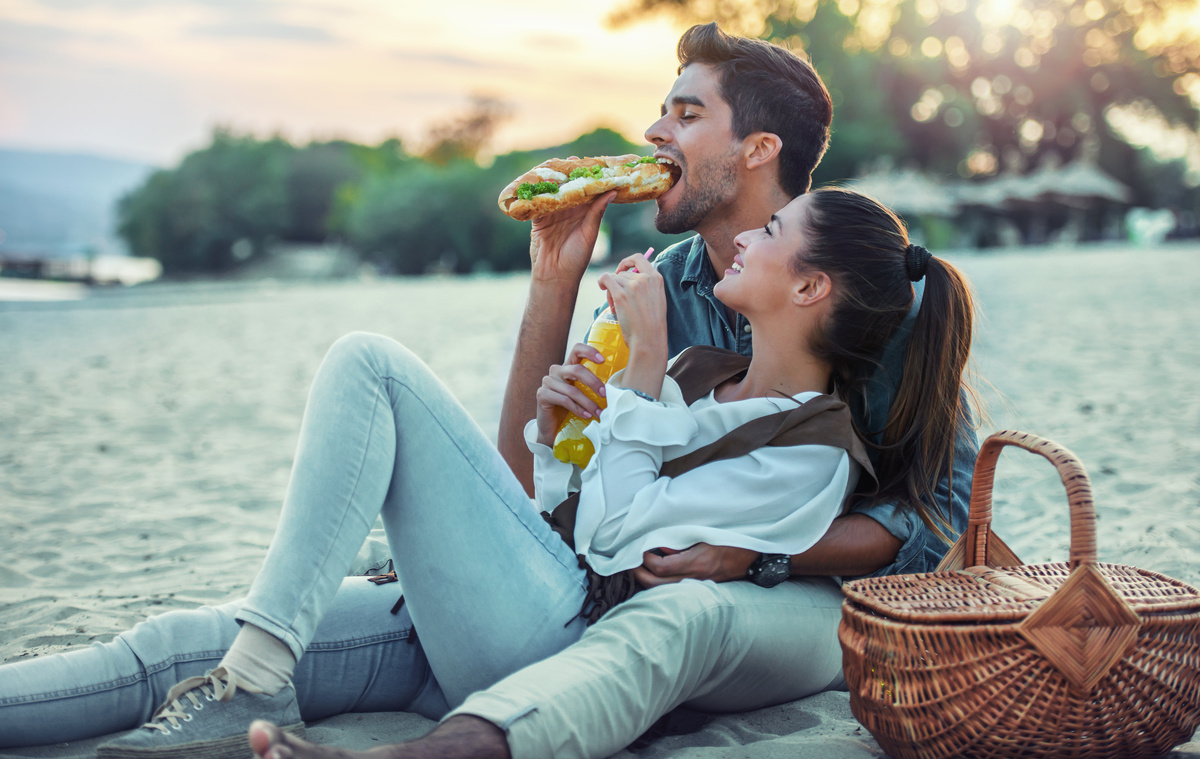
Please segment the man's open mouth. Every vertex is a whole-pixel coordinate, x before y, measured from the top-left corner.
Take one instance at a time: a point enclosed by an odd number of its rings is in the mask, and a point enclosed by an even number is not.
[[[657,198],[660,203],[666,198],[666,196],[673,192],[682,179],[683,171],[679,164],[674,159],[664,156],[659,155],[655,157],[660,165],[666,166],[672,177],[672,187],[665,193]]]
[[[682,169],[676,161],[670,158],[663,156],[656,156],[658,164],[667,166],[668,170],[671,174],[675,182],[679,181],[682,175]]]

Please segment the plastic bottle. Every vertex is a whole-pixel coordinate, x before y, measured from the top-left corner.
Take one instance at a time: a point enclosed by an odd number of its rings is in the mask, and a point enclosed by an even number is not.
[[[600,365],[585,359],[581,364],[591,370],[601,381],[606,382],[616,373],[628,365],[629,351],[622,334],[619,323],[611,308],[607,308],[596,319],[589,330],[587,344],[599,351],[604,356],[604,363]],[[584,428],[595,420],[581,418],[572,413],[568,413],[557,433],[553,449],[555,457],[564,462],[574,464],[582,468],[586,467],[595,451],[592,443],[583,433]],[[607,407],[606,399],[597,395],[589,388],[579,383],[575,384],[602,409]]]

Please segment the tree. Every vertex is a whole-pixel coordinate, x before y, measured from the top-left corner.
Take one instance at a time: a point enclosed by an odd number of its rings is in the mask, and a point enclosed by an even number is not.
[[[157,171],[145,184],[122,199],[118,206],[118,230],[134,254],[158,258],[167,273],[226,271],[245,260],[263,253],[267,239],[280,236],[288,224],[287,162],[294,148],[279,137],[263,141],[218,127],[209,146],[188,155],[176,169]]]
[[[1020,171],[1032,168],[1051,152],[1065,162],[1080,156],[1098,157],[1103,168],[1134,187],[1142,201],[1150,190],[1141,178],[1136,152],[1110,128],[1105,117],[1111,107],[1134,102],[1150,103],[1171,122],[1196,129],[1200,99],[1200,39],[1180,21],[1194,8],[1194,0],[784,0],[634,0],[613,14],[612,23],[630,23],[652,14],[666,13],[683,22],[718,20],[726,29],[762,36],[811,55],[835,99],[835,134],[822,178],[844,177],[882,151],[932,171],[972,176],[992,174],[1006,167]]]
[[[430,129],[428,137],[429,146],[424,155],[425,159],[436,165],[444,165],[457,160],[475,161],[484,147],[489,143],[500,123],[509,117],[510,109],[502,100],[482,94],[472,96],[468,109],[462,114],[445,122],[435,125]]]
[[[343,186],[361,180],[367,169],[355,157],[355,144],[343,141],[312,143],[291,153],[287,163],[286,178],[288,221],[282,236],[289,240],[303,242],[321,242],[326,240],[329,234],[338,191]]]

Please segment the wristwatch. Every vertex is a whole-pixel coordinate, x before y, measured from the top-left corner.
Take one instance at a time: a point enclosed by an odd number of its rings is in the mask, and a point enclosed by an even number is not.
[[[750,567],[747,574],[747,578],[759,586],[765,588],[772,588],[786,580],[790,576],[791,566],[791,557],[786,554],[760,554]]]

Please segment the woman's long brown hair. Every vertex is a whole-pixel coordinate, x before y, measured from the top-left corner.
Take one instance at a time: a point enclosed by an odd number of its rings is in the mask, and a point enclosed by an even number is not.
[[[910,505],[929,528],[946,541],[950,515],[938,511],[933,494],[940,480],[952,477],[956,435],[962,426],[972,424],[966,398],[973,394],[963,380],[971,343],[975,306],[967,282],[955,268],[939,258],[929,258],[926,267],[924,293],[908,342],[898,386],[883,429],[858,431],[866,444],[878,452],[876,471],[879,486],[875,499]],[[832,188],[812,192],[805,225],[804,241],[793,262],[794,270],[826,272],[834,283],[834,306],[810,348],[833,367],[836,391],[852,404],[868,402],[868,385],[876,371],[882,371],[881,356],[912,306],[914,292],[906,263],[909,247],[906,227],[896,215],[872,199],[852,191]]]

